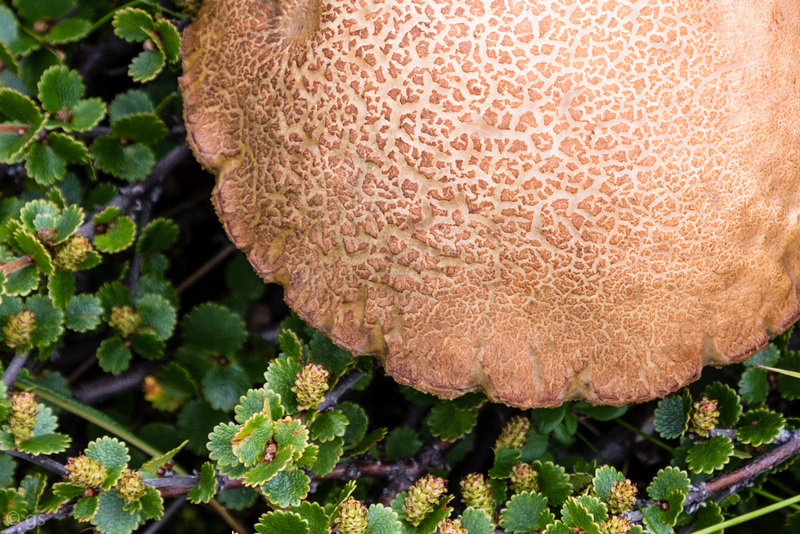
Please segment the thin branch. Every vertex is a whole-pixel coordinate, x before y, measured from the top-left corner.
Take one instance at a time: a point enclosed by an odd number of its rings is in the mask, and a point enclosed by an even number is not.
[[[44,455],[34,455],[16,450],[12,449],[2,451],[8,454],[25,460],[41,467],[59,476],[64,477],[68,475],[68,471],[64,465]]]
[[[27,361],[29,351],[25,351],[24,353],[16,353],[2,377],[2,381],[6,386],[7,389],[11,389],[19,373]]]
[[[4,263],[0,263],[0,270],[7,275],[17,271],[33,263],[32,257],[26,255],[17,259]]]
[[[338,402],[339,398],[347,392],[363,375],[362,371],[354,370],[341,379],[331,392],[327,395],[323,401],[317,405],[317,409],[321,412],[325,411],[333,407]]]
[[[73,507],[72,505],[65,505],[55,512],[49,512],[28,517],[22,521],[11,526],[1,531],[0,534],[20,534],[34,529],[53,519],[64,519],[71,516]],[[10,516],[15,513],[12,512],[8,514]]]
[[[235,252],[236,248],[233,244],[230,244],[190,275],[180,284],[176,288],[177,293],[181,294],[204,276],[234,252]]]

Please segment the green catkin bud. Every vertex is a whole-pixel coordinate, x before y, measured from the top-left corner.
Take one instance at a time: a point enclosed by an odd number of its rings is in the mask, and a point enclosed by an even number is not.
[[[710,433],[719,422],[719,412],[716,400],[712,400],[704,397],[699,401],[694,403],[689,426],[690,430],[703,437],[708,437]]]
[[[636,498],[637,490],[630,480],[626,479],[625,481],[617,481],[612,487],[606,500],[609,511],[613,514],[620,513],[631,510]]]
[[[627,534],[631,529],[629,522],[624,518],[620,516],[611,516],[600,525],[600,530],[601,534]]]
[[[419,480],[409,489],[403,502],[403,511],[407,521],[411,524],[415,526],[419,525],[433,510],[435,505],[446,491],[446,483],[444,479],[430,475],[427,475]]]
[[[466,476],[461,482],[462,500],[467,507],[471,507],[485,511],[490,517],[494,517],[495,507],[495,503],[491,487],[482,474],[474,473]]]
[[[138,472],[128,469],[124,469],[121,474],[115,485],[119,496],[127,503],[129,503],[140,500],[146,493],[146,485],[142,477]]]
[[[328,388],[327,382],[329,375],[327,371],[320,365],[314,364],[308,364],[302,368],[298,374],[294,385],[291,389],[296,394],[298,402],[298,407],[301,411],[308,410],[315,407],[324,399],[324,395]]]
[[[516,416],[509,420],[504,427],[502,432],[495,445],[495,448],[502,446],[514,449],[522,448],[526,442],[531,423],[529,418],[525,416]]]
[[[523,463],[514,467],[511,477],[510,482],[511,489],[516,493],[538,491],[538,485],[537,480],[538,474],[528,463]]]
[[[3,329],[3,333],[5,337],[5,342],[8,347],[14,349],[28,349],[32,347],[33,343],[33,338],[37,330],[37,327],[34,313],[30,310],[24,310],[9,317],[7,322]]]
[[[109,325],[120,333],[124,337],[130,336],[138,330],[141,324],[141,318],[140,314],[136,312],[129,306],[113,306],[109,318]]]
[[[92,251],[92,246],[88,239],[81,235],[73,235],[63,243],[57,246],[53,258],[55,265],[65,270],[73,271],[78,270],[84,261],[88,258]]]
[[[21,392],[13,395],[9,418],[9,428],[15,439],[15,443],[18,445],[23,441],[31,437],[35,425],[39,407],[34,395],[28,392]]]
[[[334,522],[337,527],[338,534],[365,534],[367,526],[367,509],[362,502],[349,496],[340,506]]]
[[[107,475],[107,471],[98,461],[83,455],[77,457],[69,458],[66,467],[69,473],[69,480],[75,484],[88,489],[99,488],[103,483]]]
[[[468,530],[462,526],[459,519],[449,520],[451,519],[444,519],[438,526],[437,534],[469,534]]]

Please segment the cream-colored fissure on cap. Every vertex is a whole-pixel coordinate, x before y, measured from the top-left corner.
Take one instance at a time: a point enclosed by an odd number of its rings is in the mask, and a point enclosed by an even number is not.
[[[437,0],[206,0],[198,18],[185,34],[183,87],[189,140],[199,160],[219,177],[213,200],[227,231],[264,279],[284,284],[287,302],[307,321],[356,354],[376,354],[396,380],[447,398],[482,389],[493,400],[519,406],[552,406],[573,398],[614,405],[662,396],[697,378],[704,364],[721,365],[745,359],[798,318],[800,262],[800,10],[798,0]]]

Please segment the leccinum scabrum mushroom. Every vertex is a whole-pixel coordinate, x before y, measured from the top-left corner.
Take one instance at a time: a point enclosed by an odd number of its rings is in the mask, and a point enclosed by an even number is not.
[[[800,275],[800,3],[796,0],[273,0],[205,0],[200,16],[185,34],[183,87],[189,140],[199,160],[219,177],[213,200],[229,235],[265,279],[283,284],[286,299],[299,315],[357,354],[376,354],[396,380],[446,398],[481,389],[493,400],[524,407],[557,405],[569,398],[613,405],[659,397],[697,379],[703,366],[742,361],[788,327],[800,314],[797,280]]]

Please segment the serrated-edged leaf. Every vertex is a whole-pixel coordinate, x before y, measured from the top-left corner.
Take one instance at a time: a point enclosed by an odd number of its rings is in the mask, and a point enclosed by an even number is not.
[[[6,69],[15,76],[19,76],[19,65],[11,49],[0,39],[0,60]],[[0,25],[2,18],[0,14]]]
[[[238,460],[244,465],[248,467],[253,466],[264,459],[266,447],[273,435],[273,427],[272,422],[268,414],[260,412],[250,417],[241,427],[233,438],[232,449]]]
[[[60,111],[71,111],[83,97],[85,89],[81,75],[77,72],[63,65],[56,65],[46,70],[39,79],[38,86],[39,98],[43,107],[49,114],[56,115]]]
[[[672,395],[665,398],[660,401],[656,410],[654,424],[656,430],[663,438],[668,439],[676,438],[682,436],[687,429],[690,416],[691,404],[691,398],[685,390],[682,394]]]
[[[187,445],[188,441],[187,439],[178,446],[163,454],[157,457],[153,458],[142,464],[138,471],[149,473],[156,473],[159,468],[167,464],[179,452]]]
[[[154,22],[151,16],[146,12],[140,9],[134,8],[127,8],[116,13],[112,22],[116,35],[130,42],[143,42],[149,38],[149,34],[154,28]]]
[[[552,506],[561,506],[572,492],[572,485],[569,477],[562,466],[556,465],[552,462],[546,462],[536,461],[531,464],[533,469],[537,474],[537,483],[539,487],[539,493],[546,497]]]
[[[40,455],[47,455],[60,453],[67,449],[71,442],[71,438],[66,435],[58,433],[51,433],[32,437],[21,441],[17,448],[21,451],[35,456]]]
[[[93,243],[98,250],[105,253],[115,253],[125,249],[130,246],[133,242],[136,230],[136,226],[133,220],[125,216],[117,217],[113,222],[108,223],[104,232],[95,235]]]
[[[148,94],[144,91],[139,89],[135,89],[117,95],[109,107],[109,116],[112,124],[123,117],[133,114],[144,113],[153,113],[155,108]]]
[[[53,483],[52,490],[55,495],[64,502],[68,500],[82,495],[85,490],[82,486],[66,482]]]
[[[247,486],[261,486],[276,476],[281,472],[288,467],[292,460],[293,451],[289,448],[284,448],[279,450],[270,461],[258,464],[254,467],[248,470],[244,477],[244,484]]]
[[[73,515],[76,520],[84,522],[90,521],[95,514],[98,508],[98,496],[91,496],[89,497],[83,497],[76,502],[73,508]]]
[[[88,150],[84,144],[78,141],[69,135],[55,132],[49,133],[46,139],[52,149],[60,158],[69,163],[89,162],[89,154]],[[68,206],[71,208],[80,209],[76,206]]]
[[[112,124],[112,132],[119,137],[146,144],[153,144],[161,140],[168,132],[166,125],[154,113],[139,113],[125,116],[120,118]]]
[[[188,493],[188,500],[193,503],[207,503],[213,498],[216,492],[216,484],[217,482],[213,465],[209,462],[205,462],[202,466],[198,481],[194,488]]]
[[[136,304],[136,308],[141,317],[141,324],[143,328],[150,329],[159,339],[166,340],[171,336],[176,322],[176,311],[167,299],[159,295],[153,294],[148,294],[137,300]]]
[[[141,507],[139,514],[143,519],[156,520],[160,519],[163,515],[163,499],[159,491],[149,485],[146,488],[145,495],[139,500]]]
[[[548,502],[547,498],[536,492],[522,492],[515,495],[507,502],[505,507],[500,514],[500,525],[506,532],[521,533],[529,533],[540,528],[540,517],[542,512],[546,511]]]
[[[137,332],[129,336],[128,340],[133,351],[142,357],[148,359],[156,359],[162,356],[166,345],[164,340],[160,339],[154,332]]]
[[[39,111],[31,99],[12,89],[2,88],[0,92],[0,123],[19,126],[19,131],[0,133],[0,162],[7,163],[15,163],[19,161],[24,150],[29,145],[44,126],[45,118]]]
[[[33,430],[33,436],[42,436],[53,433],[57,427],[57,419],[50,408],[40,403]]]
[[[468,507],[464,511],[460,518],[462,527],[467,529],[469,534],[491,534],[495,531],[495,526],[491,518],[484,510]]]
[[[19,15],[31,22],[43,20],[55,20],[65,15],[69,10],[75,6],[77,0],[58,0],[36,1],[14,0],[12,5],[18,10]]]
[[[556,522],[549,524],[542,534],[574,534],[574,530],[561,521],[556,521]]]
[[[541,434],[547,434],[553,431],[563,420],[566,414],[566,406],[564,405],[554,408],[539,408],[531,410],[531,415],[532,427]]]
[[[159,19],[155,24],[155,29],[160,39],[161,49],[164,53],[168,62],[175,63],[180,59],[180,52],[181,40],[179,32],[170,21],[163,19]]]
[[[592,486],[596,495],[602,499],[607,499],[611,490],[616,483],[625,481],[624,475],[611,466],[602,466],[595,471],[595,475],[592,482]]]
[[[296,461],[299,458],[308,442],[309,432],[300,420],[285,418],[274,423],[273,427],[275,440],[281,448],[288,447],[293,450],[293,456]]]
[[[280,403],[280,399],[278,395],[272,391],[261,389],[249,389],[246,394],[239,399],[239,403],[235,408],[235,418],[238,423],[243,423],[256,413],[263,412],[269,415],[272,422],[284,416],[283,408]]]
[[[224,423],[216,426],[209,436],[209,441],[207,447],[210,452],[209,457],[217,462],[219,466],[239,465],[240,463],[233,451],[232,441],[239,430],[241,426],[231,423]]]
[[[87,294],[74,296],[69,302],[65,310],[65,324],[67,328],[77,332],[84,332],[95,328],[100,322],[100,317],[103,311],[102,307],[98,298],[92,295]]]
[[[179,227],[175,222],[169,219],[159,218],[150,222],[142,231],[137,243],[137,249],[140,254],[149,254],[165,252],[170,248],[177,238],[179,233]]]
[[[280,395],[282,403],[286,412],[290,414],[297,412],[297,402],[296,395],[292,390],[298,373],[302,367],[301,364],[293,359],[277,358],[271,362],[265,375],[266,381],[266,386]]]
[[[674,530],[664,522],[664,515],[659,505],[652,505],[643,510],[643,523],[647,528],[647,533],[658,534],[674,534]]]
[[[493,465],[488,473],[489,477],[496,479],[501,479],[510,477],[515,466],[520,463],[521,451],[520,449],[508,447],[504,445],[500,445],[495,450],[495,456]]]
[[[16,244],[23,253],[31,257],[36,265],[45,275],[49,276],[53,274],[53,268],[52,259],[47,251],[38,239],[23,229],[18,229],[14,234],[14,239]]]
[[[0,5],[0,41],[7,45],[10,52],[14,55],[25,55],[30,52],[32,48],[36,47],[38,44],[33,38],[21,31],[20,26],[13,11],[4,5]]]
[[[402,531],[402,525],[396,513],[392,509],[379,504],[373,504],[368,508],[367,515],[367,525],[366,534],[400,534]]]
[[[125,501],[120,498],[114,491],[105,491],[98,496],[98,510],[91,519],[91,523],[97,527],[98,531],[104,534],[129,534],[138,527],[140,522],[138,514],[132,514],[124,510]]]
[[[4,286],[4,293],[11,296],[18,295],[23,296],[28,294],[38,287],[40,280],[40,273],[36,266],[29,265],[8,274]]]
[[[63,178],[66,174],[67,162],[51,146],[40,143],[33,143],[25,150],[25,166],[27,174],[35,180],[38,184],[47,186],[54,184]]]
[[[37,219],[48,217],[55,221],[60,212],[59,206],[48,200],[38,199],[26,203],[20,210],[20,220],[24,228],[30,233],[35,234],[41,227],[36,224]]]
[[[256,532],[260,534],[310,534],[308,522],[296,513],[292,512],[278,510],[278,511],[269,512],[261,516],[258,523],[255,527]]]
[[[231,365],[225,366],[213,365],[203,379],[202,386],[203,394],[206,399],[215,409],[222,410],[232,410],[242,395],[246,393],[250,385],[247,375],[238,365]]]
[[[309,534],[328,534],[329,530],[328,529],[329,518],[323,507],[316,503],[305,501],[303,501],[295,511],[304,519],[308,522],[309,528]]]
[[[32,310],[35,316],[37,328],[33,338],[34,344],[39,347],[44,347],[56,342],[63,331],[64,314],[59,310],[53,307],[53,303],[49,297],[41,295],[34,295],[27,300],[27,307]]]
[[[320,413],[315,419],[310,428],[312,440],[324,442],[329,441],[335,438],[344,436],[348,423],[347,417],[341,412],[336,410],[332,411]]]
[[[737,438],[739,442],[757,447],[762,445],[771,443],[780,433],[781,429],[786,425],[786,420],[781,414],[764,409],[755,409],[747,412],[741,417],[737,426]]]
[[[312,469],[317,476],[324,476],[331,472],[338,462],[343,452],[343,438],[336,438],[328,442],[320,443],[316,461],[312,464]]]
[[[46,37],[47,42],[53,44],[63,44],[78,41],[87,35],[91,30],[92,25],[89,20],[79,17],[71,17],[61,21],[52,28]]]
[[[103,341],[98,348],[97,356],[100,367],[105,371],[117,375],[128,368],[133,354],[120,336],[114,336]]]
[[[745,366],[750,367],[760,365],[772,366],[780,359],[780,351],[774,343],[770,343],[766,347],[750,357],[749,359],[744,362]]]
[[[90,443],[86,450],[86,456],[95,459],[105,467],[110,470],[126,467],[130,459],[128,452],[128,447],[122,442],[115,438],[107,437],[102,437]]]
[[[90,130],[98,124],[103,118],[106,112],[106,105],[100,98],[90,98],[82,100],[76,104],[72,111],[72,117],[67,121],[63,121],[59,123],[64,130],[81,132]]]
[[[567,526],[578,529],[587,534],[600,534],[600,528],[590,511],[580,502],[575,498],[570,498],[564,505],[561,510],[562,516],[562,520]]]
[[[734,448],[730,437],[720,435],[712,437],[706,441],[694,445],[689,451],[686,458],[687,463],[690,470],[695,473],[711,473],[724,467],[728,462],[733,453]]]
[[[302,346],[295,332],[287,329],[281,329],[278,334],[278,340],[281,351],[286,357],[296,361],[300,361],[303,355]]]
[[[346,416],[348,420],[344,436],[344,445],[346,449],[353,447],[364,439],[368,425],[368,420],[365,410],[359,405],[352,402],[341,402],[337,404],[338,410]]]
[[[106,314],[110,313],[113,307],[133,306],[133,301],[130,294],[130,290],[118,281],[104,283],[98,291],[97,295],[100,299],[102,305]]]
[[[651,499],[656,500],[665,500],[669,493],[675,491],[680,491],[687,495],[690,488],[690,481],[687,473],[679,469],[672,467],[668,467],[659,471],[656,476],[648,487],[647,492]]]
[[[724,519],[719,505],[712,501],[707,501],[705,505],[698,510],[695,522],[692,526],[692,532],[696,531],[721,523]]]
[[[282,508],[299,506],[301,501],[306,498],[310,490],[310,478],[302,471],[297,469],[292,471],[282,471],[261,486],[261,490],[267,499],[273,506]]]
[[[241,317],[224,307],[214,303],[207,303],[194,307],[183,319],[181,325],[181,334],[184,344],[194,350],[205,354],[224,355],[231,355],[241,348],[247,337],[246,327]]]
[[[165,56],[161,50],[151,50],[153,51],[144,50],[132,60],[127,72],[134,81],[142,83],[153,80],[165,65]]]
[[[460,438],[474,427],[477,421],[477,410],[473,409],[464,410],[457,408],[453,401],[441,401],[433,407],[427,420],[427,425],[432,435],[446,441],[454,441]]]
[[[326,336],[321,331],[315,331],[309,345],[310,350],[313,361],[323,366],[328,372],[335,379],[341,376],[353,365],[354,361],[353,355],[337,346]]]
[[[139,144],[124,146],[119,138],[112,136],[100,136],[95,140],[90,149],[95,165],[98,169],[130,182],[145,179],[149,174],[155,164],[155,158],[153,152],[146,146]]]
[[[399,426],[391,430],[388,435],[385,442],[385,457],[386,461],[395,461],[412,456],[418,452],[422,445],[418,432],[411,428],[403,426]]]

